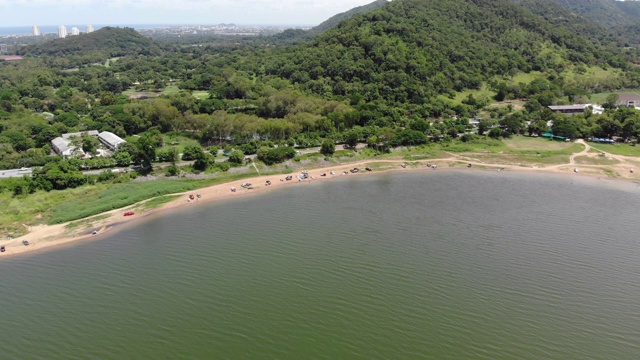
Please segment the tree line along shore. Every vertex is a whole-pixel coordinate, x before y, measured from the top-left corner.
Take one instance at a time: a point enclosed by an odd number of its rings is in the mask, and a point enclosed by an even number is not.
[[[220,37],[148,38],[132,29],[107,27],[75,39],[60,39],[19,49],[22,61],[0,61],[0,169],[30,169],[30,176],[0,180],[0,201],[10,210],[0,216],[5,234],[21,235],[30,224],[65,222],[155,197],[185,191],[258,173],[288,173],[309,166],[317,167],[367,159],[391,159],[414,160],[465,157],[479,163],[540,167],[569,164],[569,156],[581,152],[581,145],[541,139],[545,136],[566,139],[607,139],[617,144],[601,144],[577,159],[611,177],[628,177],[621,164],[632,166],[640,131],[640,116],[634,105],[620,101],[640,87],[639,55],[635,34],[597,25],[553,3],[396,0],[379,2],[339,17],[314,32],[287,31],[277,35],[248,38]],[[584,111],[571,115],[554,112],[550,106],[588,103],[602,106],[602,113],[593,111],[594,106],[583,106]],[[111,133],[124,141],[109,149],[90,133]],[[63,153],[54,140],[69,134],[78,134],[66,143],[75,150]],[[573,19],[571,24],[558,20],[564,15]]]

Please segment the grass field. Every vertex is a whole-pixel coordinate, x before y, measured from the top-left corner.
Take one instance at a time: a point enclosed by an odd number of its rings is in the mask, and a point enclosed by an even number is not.
[[[640,157],[640,146],[636,146],[629,144],[606,144],[592,143],[590,142],[589,144],[592,148],[597,150],[607,152],[616,155],[631,156],[636,157]]]
[[[200,146],[199,142],[196,140],[182,136],[169,134],[165,134],[163,137],[163,141],[164,143],[160,150],[175,147],[179,153],[183,153],[185,146],[191,145]]]
[[[619,161],[614,159],[602,156],[592,157],[583,156],[579,156],[575,158],[576,163],[580,165],[614,165],[619,163]]]

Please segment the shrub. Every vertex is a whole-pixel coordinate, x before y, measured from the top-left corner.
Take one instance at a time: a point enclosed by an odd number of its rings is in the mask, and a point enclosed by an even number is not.
[[[267,165],[270,165],[283,162],[288,159],[295,157],[296,151],[292,147],[280,146],[280,147],[272,149],[265,147],[259,148],[257,155],[258,159],[263,162]]]
[[[320,153],[324,155],[333,155],[335,152],[335,142],[329,139],[325,139],[327,140],[324,140],[321,146]]]
[[[243,164],[244,160],[244,154],[242,151],[238,150],[235,150],[230,153],[228,161],[231,163],[236,164]]]

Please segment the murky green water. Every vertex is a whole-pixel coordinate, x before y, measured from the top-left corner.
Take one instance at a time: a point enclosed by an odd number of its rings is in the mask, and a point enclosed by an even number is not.
[[[415,174],[389,174],[342,178],[313,184],[299,184],[261,196],[238,199],[221,204],[196,204],[183,212],[150,220],[96,242],[0,260],[0,359],[39,359],[313,358],[554,359],[640,359],[640,245],[638,238],[640,191],[635,184],[611,185],[605,181],[493,172],[435,171]]]

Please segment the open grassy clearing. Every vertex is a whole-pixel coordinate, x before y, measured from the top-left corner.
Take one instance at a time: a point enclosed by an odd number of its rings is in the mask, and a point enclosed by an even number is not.
[[[590,141],[589,145],[595,150],[607,152],[616,155],[631,156],[636,157],[640,157],[640,146],[636,146],[629,144],[607,144],[591,143]]]
[[[167,95],[174,94],[180,92],[180,89],[175,85],[168,85],[170,86],[166,86],[161,92],[163,95]]]
[[[579,72],[577,67],[573,67],[566,70],[562,73],[565,79],[570,80],[580,81],[584,79],[598,80],[599,79],[608,79],[612,77],[617,76],[621,74],[620,70],[612,68],[604,69],[598,66],[580,66],[579,68],[587,70],[583,73]]]
[[[501,154],[489,153],[479,154],[468,154],[475,159],[488,164],[518,165],[522,166],[553,165],[567,163],[569,162],[569,155],[548,153],[534,154],[513,154],[503,153]]]
[[[544,74],[538,71],[532,71],[534,72],[526,73],[522,73],[522,72],[517,74],[510,79],[511,82],[516,84],[519,83],[523,83],[527,84],[534,80],[538,78],[545,78]]]
[[[194,91],[193,90],[192,95],[198,99],[206,99],[210,96],[209,95],[208,91]]]
[[[604,156],[591,157],[585,156],[579,156],[575,158],[575,160],[576,164],[581,165],[615,165],[620,163],[618,160],[614,159]]]
[[[109,215],[103,214],[104,215],[99,215],[84,219],[68,223],[66,226],[67,229],[75,229],[79,227],[84,227],[88,228],[92,227],[95,222],[98,221],[105,219],[109,217]]]
[[[175,147],[180,154],[184,151],[185,146],[200,146],[199,142],[196,140],[182,136],[176,135],[170,133],[166,133],[168,134],[163,135],[163,146],[159,149],[162,150]]]
[[[144,203],[140,204],[137,208],[144,210],[152,209],[160,207],[165,204],[174,200],[178,198],[181,195],[166,195],[164,196],[156,197],[144,202]]]
[[[543,151],[552,150],[560,150],[575,149],[574,143],[570,142],[565,142],[554,140],[550,140],[541,138],[520,136],[515,136],[511,138],[503,140],[504,145],[508,148],[516,150],[539,150]],[[577,146],[581,147],[583,146],[579,145]]]

